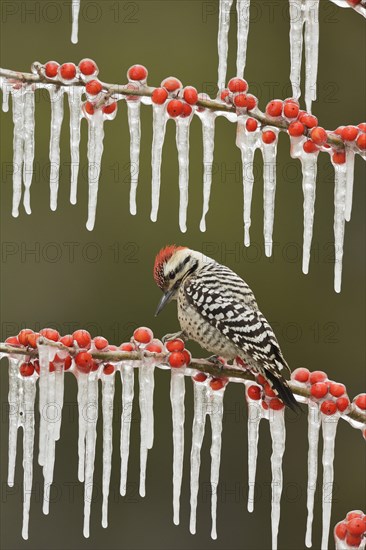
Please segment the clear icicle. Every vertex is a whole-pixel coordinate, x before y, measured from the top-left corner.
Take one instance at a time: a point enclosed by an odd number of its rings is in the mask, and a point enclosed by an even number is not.
[[[184,374],[175,369],[171,369],[171,377],[170,396],[172,411],[173,439],[173,521],[175,525],[179,525],[180,505],[180,498],[183,470],[184,448],[184,431],[185,409],[184,403],[185,393],[185,378]]]
[[[271,515],[272,537],[272,550],[277,550],[277,541],[280,516],[280,503],[283,483],[282,464],[283,455],[285,450],[285,442],[286,434],[284,414],[286,413],[284,408],[281,410],[272,412],[269,419],[272,444],[271,466],[272,470],[272,506]]]
[[[302,270],[304,274],[307,274],[309,270],[310,255],[313,232],[314,211],[316,188],[317,164],[317,154],[309,154],[305,153],[300,158],[302,169],[302,184],[304,199],[303,207],[304,215],[303,250]]]
[[[305,64],[306,81],[305,86],[305,100],[307,111],[311,113],[312,101],[315,101],[317,96],[317,82],[318,60],[319,36],[319,0],[307,0],[305,3]]]
[[[38,345],[40,369],[39,390],[39,409],[40,417],[39,440],[39,452],[38,461],[41,466],[46,465],[46,459],[48,439],[48,408],[50,403],[53,403],[49,399],[49,389],[51,374],[49,371],[49,364],[53,357],[55,352],[52,348],[46,345]]]
[[[145,361],[141,363],[139,370],[139,402],[141,418],[140,425],[140,486],[139,490],[140,496],[144,497],[146,493],[145,483],[146,481],[146,475],[147,457],[148,449],[151,449],[153,444],[154,428],[153,403],[154,381],[154,367],[151,362],[145,359]]]
[[[206,216],[209,209],[209,205],[212,181],[212,172],[214,156],[214,148],[215,126],[216,113],[214,111],[206,110],[201,112],[197,112],[202,124],[203,146],[203,211],[199,229],[203,232],[206,231]]]
[[[354,175],[355,153],[351,148],[346,146],[346,174],[347,172],[346,181],[346,193],[345,216],[345,220],[349,222],[351,218],[352,206],[353,195]]]
[[[228,37],[230,25],[230,13],[233,1],[234,0],[219,0],[219,18],[218,41],[218,55],[219,59],[218,66],[218,88],[220,92],[225,86],[227,67],[228,45]]]
[[[76,204],[77,200],[77,187],[79,167],[79,152],[81,133],[81,128],[80,128],[82,116],[82,95],[84,92],[84,86],[71,86],[66,89],[68,95],[68,99],[70,114],[70,142],[71,164],[71,174],[70,197],[71,204]]]
[[[309,400],[308,403],[308,470],[307,495],[307,521],[305,543],[308,548],[312,547],[312,530],[314,507],[314,500],[316,489],[318,469],[318,448],[320,425],[320,413],[318,404]]]
[[[342,164],[334,164],[335,174],[335,179],[334,202],[335,206],[334,215],[334,227],[335,249],[334,285],[335,291],[339,293],[341,290],[342,268],[345,222],[346,189],[347,179],[347,172],[346,163]]]
[[[23,484],[23,515],[22,536],[26,541],[28,538],[28,532],[30,505],[32,490],[33,468],[33,458],[34,444],[35,428],[34,411],[36,391],[36,375],[29,377],[23,377],[20,386],[22,390],[22,408],[23,418],[22,422],[23,430],[23,469],[24,473]]]
[[[290,20],[290,49],[291,67],[290,76],[293,92],[293,97],[298,99],[301,94],[301,62],[302,58],[303,36],[304,14],[305,7],[304,0],[289,0]]]
[[[85,472],[85,442],[87,423],[87,419],[86,415],[88,404],[88,380],[85,374],[77,372],[77,380],[78,390],[77,394],[78,410],[78,478],[80,482],[84,482]]]
[[[331,517],[332,495],[333,490],[334,468],[334,459],[335,439],[339,417],[338,413],[337,415],[328,416],[321,414],[321,418],[323,439],[323,454],[322,458],[323,470],[323,481],[322,504],[323,509],[322,518],[322,535],[321,550],[327,550],[328,544]]]
[[[15,357],[9,356],[9,390],[8,394],[9,412],[9,439],[8,462],[8,478],[7,482],[10,487],[14,487],[14,478],[16,458],[17,448],[17,432],[22,420],[21,409],[21,380],[19,374],[19,367],[24,360],[24,356],[17,356]]]
[[[136,194],[139,176],[139,167],[140,147],[141,135],[140,112],[140,101],[127,100],[128,121],[130,134],[130,170],[131,178],[130,201],[130,213],[135,215],[137,210],[136,203]]]
[[[88,218],[86,226],[89,231],[93,230],[95,223],[98,190],[103,150],[104,132],[104,125],[103,114],[101,110],[97,110],[88,120],[89,125],[87,153],[88,153],[88,178],[89,188],[88,211]]]
[[[189,171],[189,135],[190,125],[192,118],[192,116],[185,118],[176,118],[176,142],[178,154],[179,174],[179,189],[180,193],[179,214],[179,223],[180,229],[183,233],[187,231],[187,227],[186,223],[187,219],[188,197]]]
[[[43,471],[44,481],[43,512],[46,516],[49,512],[50,492],[53,477],[55,454],[55,413],[57,416],[57,407],[55,407],[56,402],[55,379],[55,372],[53,372],[48,374],[47,398],[46,396],[47,402],[44,411],[46,425],[45,448]]]
[[[32,182],[33,174],[34,148],[35,117],[35,96],[33,88],[30,86],[26,86],[24,94],[24,154],[23,175],[23,179],[25,188],[23,200],[24,207],[27,214],[31,214],[30,199],[30,187]]]
[[[122,383],[122,404],[121,425],[120,448],[121,463],[120,486],[120,493],[123,497],[126,493],[127,473],[128,467],[129,450],[130,442],[130,433],[132,417],[132,412],[134,392],[134,373],[133,366],[128,364],[122,363],[121,369]]]
[[[211,538],[215,540],[217,539],[216,517],[217,511],[217,497],[219,478],[219,474],[221,453],[222,435],[223,405],[223,401],[225,388],[217,391],[208,389],[208,393],[210,400],[209,413],[211,424],[212,439],[211,448],[211,513],[212,521]]]
[[[13,192],[12,217],[18,217],[19,213],[19,206],[21,198],[22,186],[23,163],[24,159],[24,134],[25,130],[24,125],[24,98],[25,92],[24,87],[17,89],[13,88],[11,89],[12,101],[12,107],[14,128],[13,147]]]
[[[199,486],[199,477],[201,457],[200,456],[204,434],[207,410],[207,399],[206,395],[207,391],[207,386],[200,382],[193,381],[194,387],[194,412],[192,432],[192,443],[190,463],[191,467],[190,472],[190,532],[195,535],[196,531],[196,523],[197,501]]]
[[[248,499],[247,508],[249,512],[253,512],[254,508],[255,486],[256,470],[258,450],[259,428],[260,422],[262,418],[262,409],[261,405],[254,401],[248,399]]]
[[[263,167],[264,191],[264,231],[265,253],[268,258],[272,255],[272,241],[274,218],[275,202],[276,180],[276,165],[277,143],[277,136],[276,139],[272,144],[266,144],[262,143]],[[278,137],[278,129],[273,127],[269,127]]]
[[[165,105],[160,105],[152,104],[153,114],[153,131],[152,154],[152,198],[151,219],[154,223],[157,219],[159,204],[161,177],[161,171],[162,153],[166,130],[166,125],[168,118],[166,111]]]
[[[108,503],[111,472],[111,464],[113,444],[113,405],[115,389],[115,374],[110,374],[108,375],[102,374],[102,402],[103,424],[103,463],[102,486],[103,495],[102,514],[102,525],[105,529],[108,525]]]
[[[250,0],[236,0],[237,18],[237,73],[236,73],[238,77],[243,77],[246,63],[246,59],[247,45],[249,26],[250,20]]]
[[[78,28],[79,18],[80,4],[80,0],[72,0],[71,11],[72,9],[72,25],[71,42],[74,44],[78,43]]]
[[[50,85],[48,89],[49,89],[51,108],[51,129],[49,153],[50,165],[50,206],[51,210],[55,211],[57,207],[57,199],[59,183],[60,159],[60,140],[61,128],[63,120],[64,110],[64,100],[63,102],[64,87]]]
[[[85,450],[85,471],[84,494],[84,524],[83,533],[85,538],[88,538],[90,534],[90,517],[93,487],[94,464],[95,460],[95,452],[97,432],[96,428],[98,415],[98,375],[97,371],[91,371],[87,377],[87,406],[83,413],[85,415],[86,425]]]

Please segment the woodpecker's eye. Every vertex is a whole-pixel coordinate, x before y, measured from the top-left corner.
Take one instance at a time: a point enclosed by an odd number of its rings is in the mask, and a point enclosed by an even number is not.
[[[170,271],[169,276],[170,279],[174,279],[175,275],[174,271]]]

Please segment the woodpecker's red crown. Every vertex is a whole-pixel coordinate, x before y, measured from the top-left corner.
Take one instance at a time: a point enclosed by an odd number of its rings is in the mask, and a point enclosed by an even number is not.
[[[172,257],[177,251],[187,248],[187,247],[178,246],[174,245],[168,245],[161,249],[156,256],[155,260],[153,274],[154,272],[154,278],[156,283],[160,289],[163,289],[165,283],[164,268],[165,265]]]

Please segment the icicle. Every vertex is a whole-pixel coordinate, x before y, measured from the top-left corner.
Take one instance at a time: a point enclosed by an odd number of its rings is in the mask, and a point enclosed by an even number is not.
[[[166,125],[168,118],[166,112],[165,105],[159,105],[152,103],[153,115],[153,131],[152,154],[152,208],[150,217],[153,222],[157,221],[157,216],[159,205],[161,174],[162,151],[165,137]]]
[[[23,200],[24,207],[27,214],[31,214],[30,199],[30,187],[32,182],[33,172],[34,150],[34,142],[35,120],[34,116],[35,110],[35,98],[34,89],[30,86],[26,86],[24,94],[24,154],[23,175],[23,179],[25,188]]]
[[[180,229],[183,233],[187,231],[187,227],[186,222],[187,218],[188,196],[189,170],[189,135],[190,125],[192,118],[192,113],[191,116],[184,118],[176,118],[176,142],[178,154],[179,174],[179,189],[180,193],[179,214],[179,223]]]
[[[24,87],[20,87],[19,89],[11,88],[14,130],[13,145],[13,192],[12,217],[18,217],[19,213],[19,206],[21,198],[22,186],[23,163],[24,159],[24,134],[25,130],[24,125]]]
[[[141,364],[139,371],[139,401],[141,418],[140,425],[140,435],[141,439],[140,444],[140,486],[139,490],[140,496],[144,497],[146,493],[145,487],[147,458],[148,449],[151,449],[153,444],[154,430],[153,402],[154,382],[154,366],[150,360],[145,359]]]
[[[272,508],[271,515],[272,537],[272,550],[277,550],[277,544],[278,530],[280,518],[280,502],[281,498],[283,481],[282,466],[282,460],[285,448],[285,443],[286,433],[284,416],[285,410],[284,408],[281,410],[272,411],[269,420],[272,443],[272,454],[271,458],[272,478]]]
[[[39,452],[38,461],[41,466],[46,465],[46,459],[48,439],[48,424],[47,420],[49,400],[49,387],[51,375],[49,371],[49,364],[52,360],[55,352],[52,348],[46,345],[38,345],[40,369],[39,390],[39,409],[40,417],[39,440]]]
[[[321,550],[327,550],[328,544],[330,525],[333,487],[334,471],[333,465],[334,459],[334,452],[336,432],[339,418],[339,415],[328,416],[321,414],[321,418],[323,438],[323,454],[322,458],[323,468],[323,483],[322,504],[323,508],[322,521],[322,537]]]
[[[251,223],[251,205],[254,179],[253,168],[254,156],[256,149],[260,147],[260,129],[254,132],[247,132],[245,126],[247,118],[240,116],[238,119],[236,145],[241,149],[243,178],[243,194],[244,206],[243,210],[244,230],[244,242],[245,246],[250,246],[250,232],[249,234]]]
[[[302,184],[304,199],[303,211],[304,219],[303,246],[303,251],[302,270],[304,274],[308,274],[313,231],[314,211],[316,188],[317,164],[317,154],[310,154],[304,153],[300,158],[302,169]]]
[[[306,69],[305,98],[306,108],[308,112],[311,112],[312,102],[316,100],[317,92],[318,53],[319,43],[319,0],[307,0],[304,5],[305,9],[305,49]]]
[[[345,216],[345,220],[349,222],[351,218],[353,194],[354,174],[355,152],[351,148],[346,146],[346,193]]]
[[[74,45],[78,43],[78,25],[80,6],[80,0],[72,0],[72,6],[71,4],[72,14],[72,28],[71,41]]]
[[[24,473],[23,484],[23,515],[22,536],[26,541],[28,538],[28,532],[30,505],[32,490],[33,468],[33,461],[34,439],[35,432],[34,425],[34,411],[36,391],[36,377],[34,374],[30,377],[23,377],[20,386],[22,393],[22,413],[23,418],[22,422],[23,430],[23,469]]]
[[[262,407],[258,402],[248,399],[248,477],[248,499],[247,508],[249,512],[253,512],[254,508],[255,488],[256,469],[258,450],[259,428],[260,422],[262,418]]]
[[[230,24],[230,13],[233,1],[234,0],[220,0],[219,5],[219,18],[218,41],[218,55],[219,59],[218,68],[218,87],[219,91],[225,88],[226,75],[227,69],[228,43],[228,36]]]
[[[200,457],[201,450],[204,434],[207,410],[207,399],[206,395],[207,391],[207,387],[204,383],[193,381],[194,387],[194,414],[192,432],[192,438],[191,457],[190,462],[191,466],[190,473],[190,531],[192,534],[196,534],[196,523],[197,501],[199,487]]]
[[[96,439],[97,435],[96,427],[98,415],[98,376],[97,371],[92,371],[87,375],[87,406],[83,412],[85,416],[86,424],[85,451],[85,472],[84,495],[84,524],[83,533],[85,538],[88,538],[90,534],[90,516],[93,488],[93,481],[95,454]]]
[[[276,182],[276,165],[277,143],[278,129],[273,127],[265,127],[271,130],[276,134],[276,140],[270,144],[266,144],[262,143],[263,167],[264,191],[264,231],[265,253],[268,258],[272,255],[272,239],[274,219],[275,200]]]
[[[221,452],[222,437],[223,401],[225,388],[217,391],[209,389],[210,406],[208,412],[210,417],[212,437],[211,450],[211,511],[212,521],[211,538],[215,540],[217,539],[216,519],[217,507],[217,495],[219,479],[219,475]]]
[[[64,87],[50,85],[48,89],[49,89],[51,108],[51,129],[49,153],[50,165],[50,206],[51,210],[55,211],[57,207],[57,199],[59,182],[60,160],[60,138],[62,122],[63,122],[64,108],[63,96],[64,92]]]
[[[136,205],[136,196],[139,174],[139,167],[140,145],[141,136],[140,113],[140,100],[127,100],[128,120],[130,135],[130,170],[131,178],[130,201],[130,214],[135,215],[137,210]]]
[[[236,4],[237,12],[237,71],[236,73],[238,77],[243,77],[246,63],[246,59],[247,45],[249,26],[250,20],[250,0],[237,0]]]
[[[21,380],[19,376],[19,368],[24,360],[24,356],[17,355],[16,357],[9,356],[9,390],[8,394],[9,412],[9,439],[8,462],[8,485],[12,488],[14,485],[14,477],[17,448],[17,431],[22,422],[21,407]]]
[[[334,285],[335,291],[339,293],[341,290],[342,268],[345,219],[346,187],[347,174],[346,167],[346,163],[342,164],[334,164],[335,174],[335,180],[334,201],[335,205],[334,216],[334,227],[335,249],[335,258]]]
[[[2,111],[4,112],[8,112],[9,108],[9,96],[13,85],[9,83],[8,82],[5,78],[1,78],[1,87],[3,95],[2,106]]]
[[[78,388],[77,398],[78,406],[78,478],[80,482],[84,482],[85,472],[85,442],[87,423],[86,413],[88,404],[88,383],[87,376],[76,370],[76,376]]]
[[[316,489],[318,469],[318,448],[320,424],[320,413],[318,404],[309,400],[308,403],[308,470],[307,495],[307,511],[308,509],[305,543],[309,549],[312,545],[312,530],[314,506],[314,500]]]
[[[103,114],[101,110],[97,110],[88,120],[89,125],[88,140],[88,176],[89,188],[88,211],[88,218],[86,226],[89,231],[93,230],[95,222],[98,190],[102,156],[103,152],[104,126]]]
[[[126,487],[129,452],[130,440],[130,433],[132,417],[132,412],[134,392],[134,373],[133,366],[128,364],[122,363],[121,369],[122,385],[122,404],[121,425],[120,448],[121,463],[120,486],[120,493],[123,497],[126,493]]]
[[[303,36],[304,14],[305,7],[304,0],[289,0],[290,24],[290,47],[291,67],[290,76],[293,92],[293,97],[297,99],[301,96],[301,64],[302,56]]]
[[[77,187],[79,167],[79,152],[81,132],[80,128],[82,116],[82,95],[84,92],[84,86],[71,86],[65,89],[68,95],[68,99],[70,114],[70,142],[71,164],[71,175],[70,198],[71,204],[76,204],[77,200]]]
[[[173,437],[173,521],[175,525],[179,525],[180,503],[180,498],[183,470],[184,448],[184,431],[185,409],[184,403],[185,393],[185,378],[184,374],[175,369],[171,369],[171,378],[170,395],[172,411]]]
[[[215,126],[216,113],[213,111],[205,110],[200,112],[196,112],[200,119],[202,124],[203,144],[203,210],[200,225],[200,229],[202,232],[206,231],[206,215],[208,214],[212,179],[212,171],[214,155],[214,148]]]
[[[102,374],[102,402],[103,424],[103,464],[102,487],[103,494],[102,517],[102,525],[105,529],[108,525],[108,503],[111,472],[111,465],[113,442],[113,404],[115,389],[115,374]]]

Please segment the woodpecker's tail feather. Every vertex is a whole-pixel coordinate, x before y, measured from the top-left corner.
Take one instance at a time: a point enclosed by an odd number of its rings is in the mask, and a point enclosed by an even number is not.
[[[265,375],[280,398],[284,403],[288,407],[295,411],[301,409],[285,379],[279,376],[277,376],[270,370],[265,368]]]

